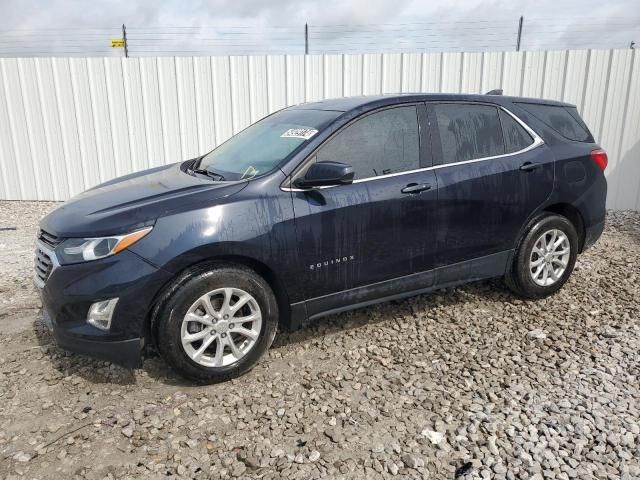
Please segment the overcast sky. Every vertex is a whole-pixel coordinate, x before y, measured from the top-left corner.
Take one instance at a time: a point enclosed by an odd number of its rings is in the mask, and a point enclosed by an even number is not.
[[[209,1],[187,0],[151,1],[143,0],[80,1],[76,0],[0,0],[0,52],[33,52],[49,48],[71,53],[87,49],[116,54],[121,53],[109,47],[110,39],[118,37],[120,24],[126,23],[132,53],[185,51],[223,53],[277,52],[300,53],[304,50],[303,26],[310,23],[310,53],[326,51],[336,52],[377,51],[508,50],[515,47],[518,17],[524,15],[523,48],[549,48],[628,47],[632,40],[640,43],[640,0],[471,0],[463,1],[441,0],[213,0]]]

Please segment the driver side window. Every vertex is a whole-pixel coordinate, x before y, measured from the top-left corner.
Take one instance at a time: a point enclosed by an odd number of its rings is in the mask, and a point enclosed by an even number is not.
[[[417,169],[419,168],[419,132],[416,106],[412,105],[387,109],[367,115],[348,126],[324,144],[317,153],[315,161],[334,161],[346,163],[353,167],[355,180],[368,178]]]

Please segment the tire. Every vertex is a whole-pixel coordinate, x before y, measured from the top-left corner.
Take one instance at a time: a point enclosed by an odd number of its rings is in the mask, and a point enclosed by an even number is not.
[[[159,314],[157,338],[158,349],[163,358],[182,376],[200,383],[217,383],[237,377],[251,370],[266,352],[273,342],[278,327],[278,308],[276,299],[269,285],[251,269],[238,265],[218,263],[203,269],[197,269],[185,277],[172,289]],[[245,293],[251,298],[234,314],[229,310],[246,299]],[[233,321],[239,319],[255,319],[248,322]],[[235,347],[235,354],[230,347],[232,343]],[[199,339],[189,343],[191,337]],[[238,358],[238,352],[243,354]]]
[[[550,213],[543,213],[530,222],[523,235],[514,253],[512,263],[505,275],[505,283],[515,294],[526,299],[538,299],[546,297],[555,293],[565,284],[572,272],[576,262],[579,244],[577,232],[573,224],[565,217]],[[562,240],[562,244],[557,247],[553,254],[547,253],[543,256],[538,254],[540,245],[554,245]],[[553,275],[547,266],[546,282],[544,269],[548,259],[550,259],[550,266],[553,270]],[[556,233],[555,242],[551,243],[554,238],[552,232],[560,232],[567,238],[565,243],[560,233]],[[543,269],[539,275],[534,278],[541,264]],[[565,251],[568,242],[569,252],[563,255],[559,255]],[[567,265],[561,271],[563,259]],[[534,267],[531,262],[542,262]],[[545,239],[541,241],[541,236],[546,233]],[[536,251],[534,256],[534,247]]]

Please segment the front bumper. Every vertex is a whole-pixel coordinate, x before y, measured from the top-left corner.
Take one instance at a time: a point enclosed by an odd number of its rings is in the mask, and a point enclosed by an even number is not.
[[[117,255],[100,260],[70,265],[56,265],[44,282],[36,281],[42,301],[44,316],[58,345],[70,351],[110,361],[129,368],[139,367],[142,362],[142,352],[147,335],[146,321],[157,293],[171,276],[130,251],[124,251]],[[94,302],[119,297],[109,331],[103,331],[85,322],[90,305]]]
[[[45,319],[51,331],[57,345],[66,350],[115,363],[127,368],[140,368],[142,361],[142,357],[141,353],[144,346],[144,338],[134,338],[126,340],[112,341],[92,340],[76,336],[70,334],[63,328],[54,325],[45,309],[44,313]]]

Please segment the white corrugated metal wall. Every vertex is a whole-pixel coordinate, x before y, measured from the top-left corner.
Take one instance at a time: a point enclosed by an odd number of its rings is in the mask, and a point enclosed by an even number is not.
[[[505,94],[559,99],[576,104],[599,142],[609,152],[609,208],[640,209],[640,53],[636,50],[583,50],[577,51],[465,53],[199,57],[95,58],[0,58],[0,199],[63,200],[100,182],[141,169],[186,159],[207,151],[241,129],[270,112],[291,104],[333,97],[396,92],[427,92],[482,93],[494,88],[504,88]]]

